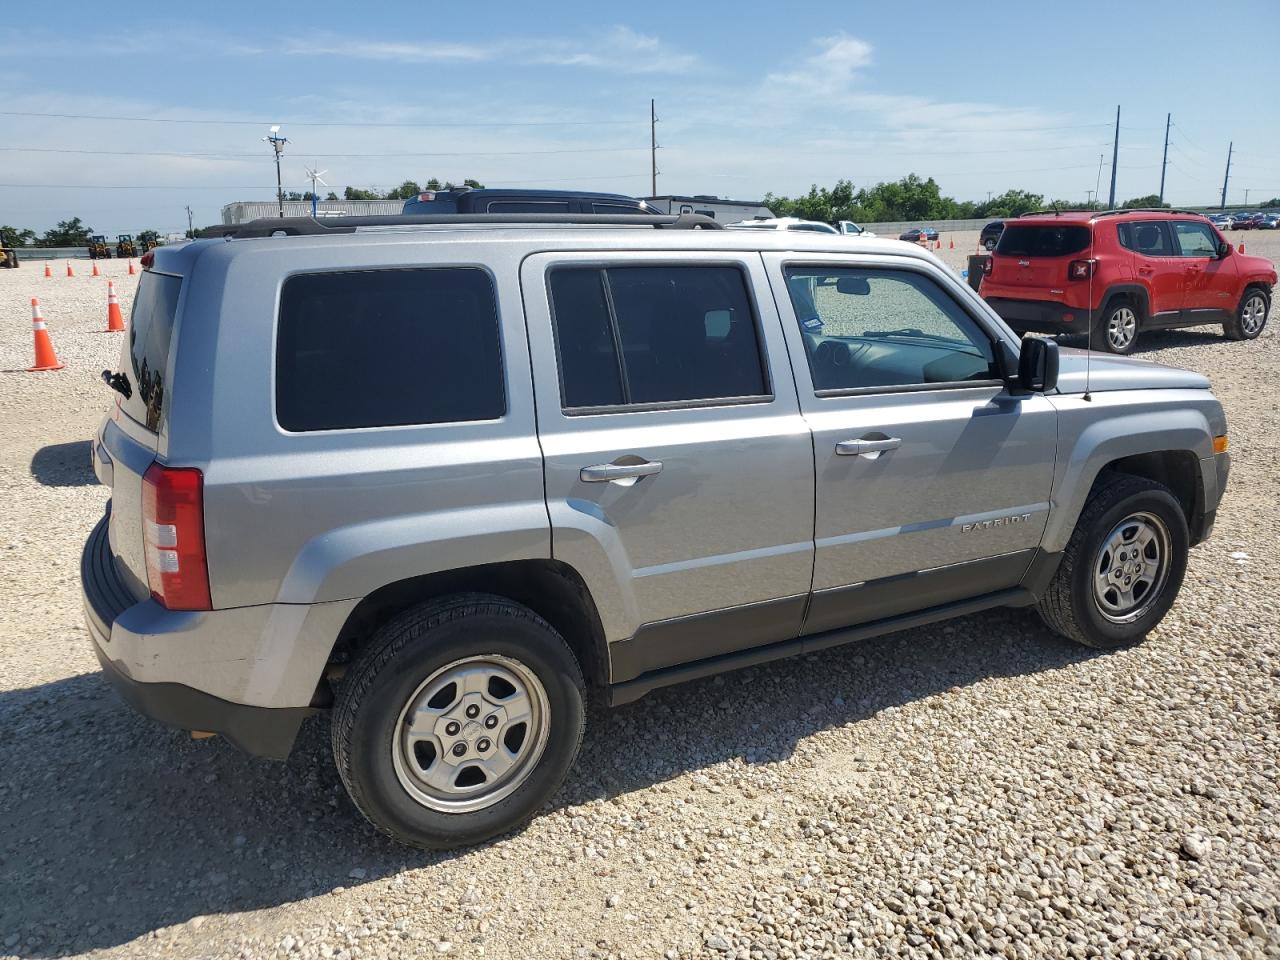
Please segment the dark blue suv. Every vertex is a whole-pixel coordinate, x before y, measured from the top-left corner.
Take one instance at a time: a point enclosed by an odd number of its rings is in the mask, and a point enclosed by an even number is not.
[[[405,202],[402,214],[512,213],[569,214],[573,213],[604,214],[654,214],[658,212],[640,200],[622,195],[586,192],[551,190],[489,189],[456,188],[448,190],[425,191]]]

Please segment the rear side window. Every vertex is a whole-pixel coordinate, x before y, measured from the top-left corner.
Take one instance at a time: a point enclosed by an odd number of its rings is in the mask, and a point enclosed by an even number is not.
[[[1086,249],[1090,243],[1090,229],[1084,225],[1028,224],[1007,224],[994,251],[1002,255],[1025,257],[1061,257],[1073,255]]]
[[[570,212],[570,206],[568,201],[535,201],[513,200],[495,200],[488,203],[486,212],[495,213],[536,213],[545,214]]]
[[[1121,245],[1142,255],[1152,257],[1173,256],[1173,250],[1167,222],[1162,221],[1122,223],[1118,225],[1118,235]]]
[[[592,212],[596,214],[613,214],[636,215],[647,214],[649,211],[644,210],[635,205],[629,205],[617,203],[599,202],[592,201]]]
[[[125,412],[152,431],[158,431],[162,416],[166,408],[171,385],[166,380],[173,328],[182,281],[181,277],[148,271],[142,273],[132,308],[128,342],[125,347],[122,368],[127,372],[133,388],[132,396],[121,402]]]
[[[549,282],[561,375],[562,403],[568,409],[767,397],[768,389],[754,315],[744,275],[736,266],[565,267],[553,271]]]
[[[495,295],[490,276],[478,268],[427,268],[304,274],[287,278],[282,291],[276,351],[276,413],[280,426],[298,432],[322,430],[499,419],[506,411]]]

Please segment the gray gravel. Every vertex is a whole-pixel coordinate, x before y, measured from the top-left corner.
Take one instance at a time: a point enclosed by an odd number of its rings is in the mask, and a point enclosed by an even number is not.
[[[581,760],[552,806],[522,833],[467,852],[430,856],[389,845],[367,827],[345,798],[328,756],[326,722],[311,720],[287,765],[247,758],[221,740],[195,741],[134,716],[99,678],[80,619],[77,568],[80,545],[107,498],[88,470],[86,441],[109,398],[96,373],[114,362],[120,339],[93,332],[105,322],[105,281],[42,279],[39,263],[0,273],[0,371],[30,364],[29,295],[40,294],[65,372],[0,376],[0,956],[364,957],[772,957],[878,956],[1259,957],[1280,955],[1280,644],[1279,345],[1273,325],[1256,343],[1232,344],[1211,329],[1148,336],[1146,357],[1209,373],[1230,417],[1234,472],[1213,540],[1194,551],[1181,600],[1142,647],[1103,656],[1059,641],[1025,611],[1002,611],[666,690],[618,711],[593,710]]]

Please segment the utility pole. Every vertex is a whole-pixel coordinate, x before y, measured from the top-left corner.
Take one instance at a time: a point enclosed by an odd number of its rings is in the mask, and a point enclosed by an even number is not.
[[[1165,136],[1159,197],[1160,203],[1163,204],[1163,200],[1165,184],[1170,126],[1171,126],[1171,112],[1167,116]]]
[[[1086,190],[1087,196],[1086,207],[1091,208],[1093,203],[1093,197],[1097,190]]]
[[[1223,187],[1220,204],[1220,210],[1225,208],[1231,160],[1233,148],[1233,142],[1229,142],[1229,148]]]
[[[288,139],[279,135],[280,126],[274,124],[269,131],[269,136],[261,138],[265,141],[271,143],[274,153],[277,177],[277,193],[279,217],[284,218],[283,203],[283,197],[280,162],[283,149]]]
[[[188,221],[188,235],[194,239],[193,222],[193,217],[192,208],[188,205],[185,207]]]
[[[1113,145],[1113,158],[1111,176],[1110,192],[1108,205],[1108,209],[1115,209],[1116,201],[1116,187],[1118,156],[1118,145],[1120,121],[1120,105],[1117,106],[1115,131]]]
[[[1095,187],[1092,193],[1096,196],[1100,196],[1100,183],[1101,173],[1105,160],[1105,154],[1100,154],[1099,165],[1095,182]]]
[[[655,100],[651,97],[651,196],[656,197],[657,193],[656,179],[658,173],[656,159],[656,152],[657,148],[656,139],[656,109]]]
[[[1245,188],[1244,193],[1244,205],[1248,208],[1248,193],[1250,192],[1250,188]]]

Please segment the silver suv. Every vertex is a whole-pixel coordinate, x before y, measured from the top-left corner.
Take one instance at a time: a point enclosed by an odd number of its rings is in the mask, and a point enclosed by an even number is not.
[[[147,257],[118,371],[103,372],[118,396],[94,443],[94,469],[113,497],[83,550],[83,589],[91,640],[108,677],[137,710],[176,727],[218,733],[256,755],[285,758],[306,715],[329,710],[335,762],[357,808],[393,839],[428,848],[473,843],[518,826],[552,796],[573,763],[583,732],[586,691],[623,704],[657,687],[999,606],[1035,606],[1051,630],[1092,647],[1112,648],[1142,640],[1176,600],[1190,547],[1208,536],[1229,470],[1224,412],[1202,376],[1141,361],[1062,350],[1049,340],[1019,338],[934,256],[904,242],[773,231],[717,230],[702,217],[509,216],[261,221]]]

